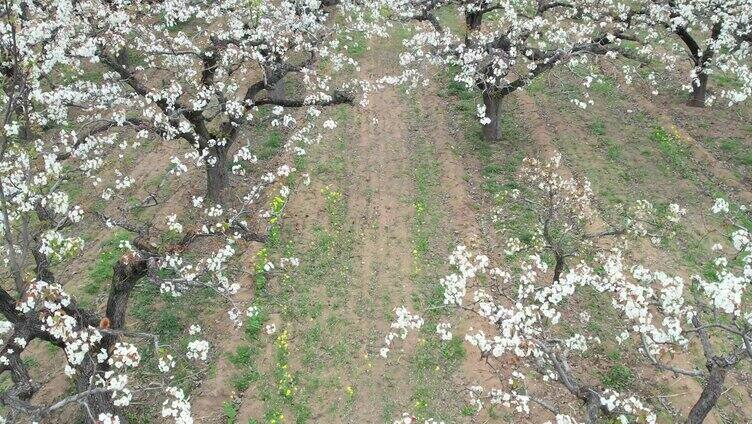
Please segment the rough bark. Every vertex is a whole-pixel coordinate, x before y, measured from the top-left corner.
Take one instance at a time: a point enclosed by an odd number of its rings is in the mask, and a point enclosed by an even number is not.
[[[587,416],[586,420],[587,424],[598,424],[601,411],[603,407],[600,401],[600,397],[596,393],[591,390],[587,388],[582,388],[580,398],[583,399],[586,405],[586,410]]]
[[[688,104],[693,107],[704,107],[706,102],[707,90],[708,76],[705,72],[701,72],[698,76],[697,81],[694,81],[692,86],[693,88],[692,96]]]
[[[12,353],[7,353],[4,355],[8,361],[8,365],[4,369],[10,370],[11,376],[14,386],[8,389],[0,395],[0,403],[9,408],[4,417],[10,422],[17,422],[20,418],[21,412],[25,406],[25,402],[28,402],[39,389],[41,387],[31,379],[27,368],[21,359],[19,350],[16,350]]]
[[[711,29],[711,41],[703,52],[700,46],[692,35],[682,26],[677,27],[674,31],[685,44],[695,67],[699,70],[698,80],[693,82],[693,93],[688,105],[695,107],[704,107],[706,98],[708,77],[706,70],[712,60],[714,53],[710,46],[717,40],[721,33],[722,27],[721,22],[716,22]]]
[[[0,286],[0,312],[3,316],[7,320],[16,325],[22,318],[22,317],[16,308],[16,300],[6,291]]]
[[[270,93],[270,97],[274,100],[286,100],[286,85],[284,80],[281,80],[274,84],[273,88]]]
[[[717,362],[714,357],[707,365],[709,372],[708,379],[699,398],[690,411],[687,422],[689,424],[699,424],[703,423],[709,413],[715,406],[718,400],[722,394],[725,380],[728,370],[728,366]]]
[[[553,282],[555,282],[559,280],[564,267],[564,260],[563,256],[557,253],[555,253],[555,261],[556,259],[553,277]]]
[[[35,247],[32,251],[32,254],[35,260],[36,268],[36,276],[38,280],[44,281],[51,284],[55,284],[54,274],[50,271],[51,264],[48,257],[39,251],[39,247]]]
[[[109,329],[114,330],[122,329],[125,324],[129,296],[138,281],[147,274],[149,258],[130,252],[119,259],[113,269],[113,275],[105,313],[108,323]],[[79,368],[80,376],[76,382],[77,390],[83,392],[91,388],[90,383],[92,377],[97,374],[101,374],[107,371],[109,367],[107,363],[101,364],[96,363],[88,357]],[[117,414],[117,410],[114,405],[110,393],[97,393],[88,396],[86,401],[93,416],[96,417],[101,413]],[[111,334],[104,334],[100,347],[110,352],[118,338]],[[85,409],[84,414],[87,424],[95,424]],[[127,423],[127,417],[119,416],[121,423]]]
[[[465,17],[467,29],[469,31],[476,31],[480,29],[482,24],[482,18],[483,14],[478,12],[474,13],[466,13]]]
[[[106,308],[106,317],[108,318],[110,329],[116,330],[124,327],[129,297],[132,290],[137,282],[146,275],[148,268],[148,259],[141,257],[134,253],[129,252],[120,259],[115,265],[113,269],[113,274],[111,287]]]
[[[483,95],[483,101],[486,108],[486,117],[490,119],[490,123],[483,126],[483,135],[485,140],[491,142],[500,141],[502,133],[501,127],[502,105],[502,96],[494,93],[484,92]]]
[[[100,422],[96,419],[101,413],[117,415],[116,410],[110,393],[97,393],[86,396],[86,402],[88,409],[82,406],[81,410],[86,424],[97,424]],[[97,364],[93,361],[91,356],[87,356],[77,370],[79,376],[76,382],[76,388],[78,392],[84,392],[92,388],[91,381],[92,377],[99,373],[106,371],[106,364]],[[127,424],[127,417],[123,415],[119,415],[120,423]]]
[[[208,200],[217,203],[222,203],[225,198],[226,191],[229,186],[228,153],[225,146],[215,146],[210,149],[210,155],[216,158],[216,162],[212,165],[206,164],[207,184],[206,196]]]

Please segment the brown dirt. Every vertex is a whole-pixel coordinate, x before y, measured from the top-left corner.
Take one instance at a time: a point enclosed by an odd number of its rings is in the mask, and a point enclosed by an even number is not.
[[[413,265],[409,249],[411,245],[410,232],[413,218],[411,209],[405,203],[412,193],[412,185],[409,172],[409,151],[407,130],[404,118],[406,112],[399,96],[394,90],[388,89],[371,94],[369,106],[361,114],[359,137],[352,149],[352,166],[348,196],[351,200],[349,221],[353,222],[353,230],[362,241],[355,255],[354,283],[358,285],[355,295],[359,298],[378,297],[386,292],[395,303],[394,307],[404,304],[409,305],[409,296],[413,291],[409,278]],[[382,398],[390,391],[395,390],[403,391],[409,388],[409,381],[399,381],[398,387],[388,387],[386,374],[393,371],[387,369],[386,362],[374,356],[372,370],[365,381],[356,383],[361,391],[348,422],[369,422],[380,415],[380,405],[372,400]],[[385,335],[389,332],[389,323],[373,317],[360,317],[353,313],[350,317],[362,331],[361,336],[374,332]],[[374,355],[380,347],[363,344],[362,356]],[[363,71],[370,73],[376,70],[367,65]],[[353,309],[356,298],[352,298],[349,302]],[[403,342],[398,341],[395,350],[399,350]],[[373,117],[378,120],[377,126],[372,123]],[[366,198],[366,193],[372,193],[370,200]]]
[[[421,104],[428,130],[427,139],[434,144],[441,171],[441,195],[446,203],[447,214],[444,225],[452,234],[446,237],[454,240],[456,244],[464,244],[471,250],[478,253],[489,254],[487,236],[489,232],[480,218],[487,208],[487,201],[477,188],[480,184],[480,166],[474,158],[458,155],[457,146],[462,140],[463,134],[451,131],[447,112],[449,105],[439,97],[436,88],[432,86],[421,98]],[[499,387],[499,379],[472,348],[468,346],[468,353],[457,374],[455,383],[458,390],[475,385],[480,385],[487,389]],[[478,328],[477,317],[465,311],[459,311],[459,325],[453,324],[452,332],[458,337],[463,337],[473,325]],[[458,317],[454,317],[451,321],[455,321]]]
[[[532,138],[537,145],[544,158],[550,158],[558,149],[554,143],[552,133],[571,132],[575,130],[553,114],[546,114],[545,120],[534,99],[524,92],[518,92],[516,95],[522,111],[531,129]],[[656,371],[648,365],[644,365],[637,368],[636,372],[641,375],[656,375],[658,381],[671,387],[671,394],[681,393],[684,395],[667,398],[667,402],[677,409],[685,416],[701,392],[702,387],[697,380],[684,376],[677,376],[672,373]],[[671,258],[669,254],[656,248],[647,240],[642,239],[637,241],[641,253],[637,259],[650,266],[660,270],[659,264],[671,263]],[[689,369],[694,368],[687,354],[681,352],[669,359],[672,364]],[[574,173],[563,158],[561,171],[565,175]],[[710,424],[719,422],[715,411],[710,414],[706,420]],[[587,134],[578,134],[579,137],[587,137]],[[597,222],[602,224],[601,220],[596,217]]]
[[[192,408],[194,420],[204,423],[222,423],[221,409],[223,402],[232,402],[237,396],[242,395],[234,392],[231,381],[235,373],[235,367],[229,362],[228,354],[233,353],[235,348],[243,343],[244,333],[242,329],[236,329],[227,318],[226,308],[222,307],[214,316],[202,319],[203,332],[213,339],[214,343],[212,348],[218,355],[215,365],[216,372],[210,377],[201,382],[200,386],[192,392]],[[241,287],[234,300],[241,305],[249,305],[253,297],[253,279],[247,275],[242,278]],[[240,264],[252,264],[256,253],[262,246],[257,243],[253,243],[240,258]],[[221,338],[215,337],[222,334]]]
[[[411,233],[414,214],[409,201],[414,192],[412,177],[409,121],[411,112],[396,90],[388,88],[369,95],[369,105],[363,110],[358,110],[359,124],[355,131],[357,135],[348,141],[346,164],[347,180],[351,183],[343,192],[348,201],[348,214],[345,219],[345,230],[355,235],[355,245],[352,256],[353,268],[343,314],[352,336],[358,339],[361,346],[356,358],[348,358],[350,364],[327,369],[320,379],[339,383],[317,389],[311,408],[314,422],[380,422],[384,399],[395,400],[409,410],[409,398],[413,384],[400,369],[410,357],[415,347],[415,335],[396,341],[388,360],[378,357],[378,351],[389,328],[392,308],[401,305],[409,306],[415,289],[411,285],[411,274],[415,271],[411,253],[412,246]],[[433,112],[447,108],[432,90],[421,98],[421,107],[431,122],[421,123],[421,134],[434,144],[441,171],[440,189],[442,206],[446,211],[440,238],[446,245],[463,242],[471,246],[479,244],[480,227],[476,202],[471,195],[474,178],[468,178],[467,163],[457,155],[452,141],[459,138],[450,131],[446,114]],[[290,203],[285,223],[288,228],[305,235],[305,229],[320,222],[325,213],[319,189],[310,189]],[[470,354],[463,365],[462,382],[453,382],[459,391],[468,384],[487,383],[489,378],[488,370],[476,361],[477,356]],[[263,403],[252,395],[243,399],[239,415],[240,422],[262,415]],[[346,403],[343,386],[355,387],[358,393],[348,414],[340,417],[331,416],[331,406]],[[376,73],[383,63],[367,62],[360,69],[365,74]],[[362,314],[356,310],[360,299],[371,299],[375,302]],[[293,330],[298,334],[306,332],[305,324]],[[381,304],[381,297],[389,298],[388,304]],[[317,295],[326,298],[326,292],[322,289]]]
[[[619,88],[627,93],[631,101],[635,102],[638,109],[653,117],[669,132],[678,136],[690,148],[692,156],[702,167],[704,172],[718,184],[726,188],[729,193],[735,196],[742,202],[749,204],[752,200],[752,192],[748,181],[741,181],[737,175],[699,140],[695,138],[685,125],[689,121],[698,121],[711,115],[723,116],[723,113],[707,112],[713,108],[692,108],[682,102],[677,105],[675,97],[664,95],[650,99],[641,93],[650,91],[643,86],[628,85],[624,84],[619,72],[615,72],[612,65],[602,62],[603,69],[611,73],[617,81],[622,81]],[[727,128],[724,124],[724,128],[718,128],[705,132],[715,135],[729,135]],[[725,124],[737,124],[737,122],[725,122]],[[677,108],[683,109],[679,112]]]

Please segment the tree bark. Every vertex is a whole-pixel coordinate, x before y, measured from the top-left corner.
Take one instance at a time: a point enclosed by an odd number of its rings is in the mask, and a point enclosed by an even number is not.
[[[21,359],[20,352],[16,351],[11,354],[7,354],[6,356],[8,360],[11,373],[11,378],[14,383],[18,398],[27,401],[39,390],[39,385],[33,382],[27,368]]]
[[[480,29],[482,24],[482,18],[483,14],[478,12],[469,12],[471,13],[466,13],[465,17],[467,29],[469,31],[476,31]]]
[[[116,330],[124,327],[125,323],[127,309],[129,296],[136,283],[147,274],[148,259],[138,256],[134,253],[129,252],[124,255],[115,265],[113,269],[113,276],[105,314],[109,322],[110,329]]]
[[[274,84],[273,88],[270,93],[270,97],[275,100],[282,100],[286,99],[286,85],[284,80],[281,80]]]
[[[555,265],[553,277],[553,282],[557,282],[559,280],[564,267],[564,260],[563,256],[556,253],[555,256]]]
[[[714,357],[707,365],[710,372],[707,381],[699,398],[690,411],[687,422],[689,424],[699,424],[703,423],[708,414],[715,406],[723,391],[724,384],[728,369],[728,367],[722,364],[718,364]]]
[[[36,245],[32,251],[32,254],[35,260],[36,266],[36,272],[37,280],[41,280],[50,284],[55,284],[55,279],[54,274],[50,271],[51,264],[48,257],[44,254],[40,252],[39,247],[41,243],[37,240],[37,236],[35,238]]]
[[[206,167],[207,181],[207,188],[206,195],[207,199],[215,203],[222,203],[225,198],[225,194],[226,190],[229,186],[228,157],[227,147],[223,146],[210,147],[210,155],[217,159],[213,166],[207,163]]]
[[[588,391],[584,396],[585,400],[587,416],[586,421],[587,424],[598,424],[601,410],[603,406],[601,405],[599,396],[592,392]]]
[[[105,313],[108,324],[100,323],[100,325],[106,325],[112,330],[118,330],[124,328],[129,296],[138,281],[146,275],[148,270],[148,258],[129,252],[120,258],[113,268],[113,275]],[[101,365],[95,362],[88,356],[78,369],[80,374],[76,383],[77,389],[80,393],[91,388],[91,378],[98,374],[102,374],[109,370],[109,366],[106,362]],[[117,413],[110,393],[97,393],[87,397],[86,401],[92,414],[96,418],[101,413],[113,414]],[[117,337],[111,334],[104,334],[99,346],[109,352],[117,341]],[[87,424],[96,424],[89,415],[88,411],[84,407],[83,412]],[[127,423],[127,417],[119,415],[120,423]]]
[[[708,78],[708,74],[703,71],[701,71],[696,82],[694,80],[692,84],[693,90],[692,96],[690,100],[689,105],[693,107],[699,107],[701,108],[705,106],[706,99]]]
[[[98,393],[87,396],[86,401],[88,408],[82,406],[81,408],[86,424],[98,424],[97,416],[102,413],[106,414],[119,415],[120,423],[127,424],[127,417],[116,414],[116,410],[112,398],[111,393]],[[79,376],[76,382],[76,388],[78,392],[84,392],[92,388],[90,381],[96,374],[106,371],[102,368],[107,368],[106,364],[96,364],[91,355],[87,355],[77,370]]]
[[[491,122],[483,126],[483,135],[485,140],[489,142],[500,141],[502,132],[501,129],[501,121],[502,111],[501,106],[503,97],[495,93],[483,92],[483,101],[486,108],[486,116]]]

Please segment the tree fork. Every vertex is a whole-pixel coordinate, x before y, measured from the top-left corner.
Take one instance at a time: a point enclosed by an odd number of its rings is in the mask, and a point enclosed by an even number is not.
[[[113,267],[113,275],[104,318],[101,323],[114,330],[122,329],[125,324],[129,296],[138,281],[147,275],[151,258],[145,253],[128,252],[121,257]],[[116,409],[113,403],[110,393],[96,393],[88,395],[86,402],[89,408],[83,408],[87,424],[96,424],[96,418],[101,413],[116,414]],[[90,389],[91,378],[100,373],[106,372],[109,368],[108,363],[98,364],[91,359],[87,357],[79,368],[80,376],[75,384],[80,393]],[[112,334],[104,334],[100,347],[110,352],[118,337]],[[120,423],[127,423],[127,418],[119,415]],[[94,418],[89,415],[90,411]]]
[[[466,13],[465,17],[467,29],[469,31],[476,31],[480,29],[482,24],[482,20],[483,14],[482,12],[470,12]]]

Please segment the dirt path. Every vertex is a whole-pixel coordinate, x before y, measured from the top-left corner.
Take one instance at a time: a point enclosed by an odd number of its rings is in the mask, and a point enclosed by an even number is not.
[[[410,229],[413,217],[408,203],[413,190],[408,159],[410,155],[404,105],[393,88],[371,94],[369,106],[362,113],[358,139],[352,141],[348,195],[351,200],[349,217],[355,236],[360,242],[354,254],[354,288],[349,308],[356,313],[354,324],[359,330],[362,343],[361,357],[373,357],[371,372],[363,375],[357,384],[362,388],[347,422],[371,422],[381,414],[380,403],[373,400],[385,400],[397,388],[406,389],[407,381],[390,381],[385,361],[377,357],[383,338],[389,331],[389,323],[384,320],[396,305],[408,304],[413,290],[409,278],[412,268]],[[366,66],[363,72],[376,73],[377,69]],[[391,304],[379,300],[390,299]]]
[[[449,239],[454,241],[453,245],[465,245],[474,252],[491,254],[493,250],[488,223],[484,223],[481,217],[489,211],[484,194],[481,189],[480,163],[470,155],[460,155],[459,146],[464,142],[462,133],[456,128],[450,126],[451,119],[448,113],[449,104],[439,96],[434,85],[421,96],[421,108],[425,113],[427,132],[426,136],[435,147],[437,159],[442,170],[440,179],[442,198],[446,205],[447,215],[444,228]],[[468,353],[460,366],[461,371],[456,374],[456,388],[460,389],[479,385],[486,388],[499,387],[499,378],[470,347]],[[455,326],[454,332],[458,335],[469,333],[471,327],[478,324],[477,317],[466,311],[458,311],[459,325]]]
[[[278,388],[280,360],[274,337],[262,334],[257,363],[262,377],[242,395],[236,422],[245,423],[250,419],[267,422],[271,416],[285,415],[285,421],[328,423],[389,423],[406,411],[427,418],[438,417],[453,422],[463,403],[462,391],[467,383],[480,383],[488,376],[471,373],[479,368],[476,355],[469,353],[462,364],[445,359],[440,349],[426,347],[430,324],[425,335],[410,334],[407,340],[396,340],[386,361],[378,355],[399,305],[421,314],[427,292],[434,291],[446,269],[445,260],[456,243],[475,244],[481,231],[464,160],[456,154],[457,135],[451,132],[448,116],[435,111],[447,108],[434,92],[406,95],[392,87],[369,94],[369,103],[365,108],[332,110],[338,122],[337,133],[311,150],[306,172],[310,172],[314,183],[294,195],[283,223],[283,244],[301,258],[301,266],[286,278],[273,278],[269,285],[275,324],[289,332],[289,355],[283,367],[296,377],[291,397],[280,397]],[[203,385],[210,400],[201,400],[200,406],[211,409],[216,420],[222,396],[231,396],[227,359],[220,359],[214,384]],[[382,74],[390,66],[384,52],[374,52],[361,66],[361,78]],[[454,379],[453,372],[462,366],[461,375],[471,375],[470,381]]]
[[[336,112],[339,133],[312,149],[309,161],[313,184],[294,197],[288,207],[283,237],[301,259],[301,267],[291,275],[290,284],[276,278],[269,283],[278,312],[278,326],[290,332],[288,369],[295,375],[295,394],[288,399],[280,399],[274,392],[279,366],[274,351],[266,348],[256,362],[263,371],[260,381],[248,390],[239,409],[238,422],[246,423],[249,418],[268,420],[271,411],[283,413],[288,421],[327,423],[365,423],[390,422],[410,407],[414,384],[401,368],[409,362],[415,337],[396,343],[388,361],[378,356],[394,315],[393,308],[404,305],[412,309],[414,262],[412,256],[415,184],[411,161],[411,134],[408,128],[410,113],[396,89],[388,88],[371,94],[366,108]],[[363,64],[360,72],[364,78],[382,73],[384,64],[376,58]],[[262,335],[268,346],[274,339]]]
[[[478,175],[468,175],[480,166],[472,158],[460,156],[457,152],[457,147],[462,141],[463,134],[451,130],[449,124],[450,118],[447,114],[449,105],[440,98],[434,86],[421,97],[422,109],[427,112],[426,117],[429,121],[427,126],[428,130],[427,138],[435,145],[436,155],[442,169],[441,176],[441,188],[449,213],[447,223],[456,236],[461,241],[472,244],[480,237],[482,230],[478,215],[480,211],[474,198],[478,198]]]

